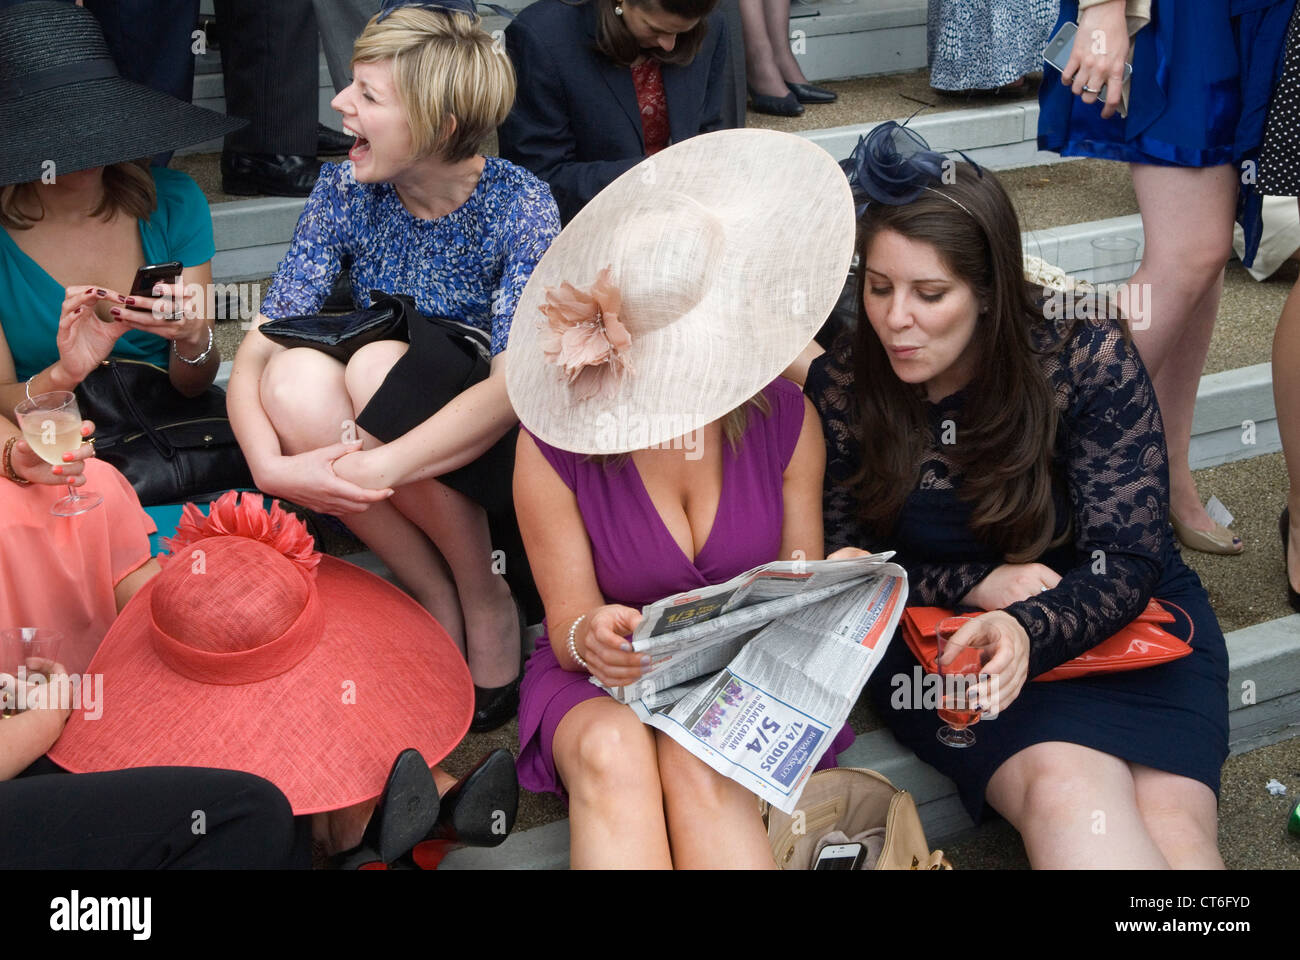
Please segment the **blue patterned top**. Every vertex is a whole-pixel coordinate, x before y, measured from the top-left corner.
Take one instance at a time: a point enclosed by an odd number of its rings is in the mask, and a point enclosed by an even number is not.
[[[390,183],[366,184],[355,181],[352,162],[325,163],[298,222],[289,249],[270,284],[260,312],[272,319],[318,312],[328,296],[344,256],[350,257],[352,297],[359,306],[370,306],[369,290],[412,296],[422,314],[459,320],[489,333],[493,357],[505,349],[515,307],[531,272],[559,230],[558,212],[548,186],[531,173],[497,157],[486,157],[482,176],[467,202],[447,215],[430,221],[413,216]]]

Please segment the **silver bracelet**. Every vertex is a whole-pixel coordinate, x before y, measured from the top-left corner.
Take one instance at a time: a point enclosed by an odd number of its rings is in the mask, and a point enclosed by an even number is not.
[[[31,384],[37,374],[33,374],[25,383],[25,387],[26,397],[29,402],[33,400],[30,390]]]
[[[214,342],[213,327],[207,326],[208,340],[206,347],[200,355],[192,359],[181,355],[178,349],[176,340],[172,339],[172,346],[175,356],[182,362],[189,365],[198,366],[204,363],[208,358],[213,348]]]
[[[578,653],[576,647],[576,631],[579,624],[587,617],[585,613],[572,623],[569,631],[567,645],[569,653],[572,659],[584,669],[590,672],[590,668],[588,664]]]

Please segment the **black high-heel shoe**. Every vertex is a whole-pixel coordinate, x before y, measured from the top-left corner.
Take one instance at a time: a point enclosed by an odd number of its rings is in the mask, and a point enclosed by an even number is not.
[[[520,671],[514,680],[503,686],[492,688],[485,688],[475,685],[475,707],[469,731],[473,733],[490,732],[506,724],[517,714],[519,705],[519,690],[527,654],[524,649],[524,640],[528,627],[522,605],[518,599],[514,597],[520,634]]]
[[[503,842],[513,828],[517,814],[519,790],[514,757],[507,750],[497,749],[486,755],[442,797],[436,821],[423,842],[416,845],[407,860],[422,869],[434,870],[448,853],[463,846],[495,847]]]
[[[368,823],[359,846],[332,857],[332,862],[338,869],[361,869],[369,866],[382,867],[397,860],[409,851],[427,835],[437,822],[440,810],[440,801],[430,768],[417,750],[409,748],[400,753],[393,763],[380,799]]]
[[[786,81],[786,85],[800,104],[814,104],[835,102],[838,98],[837,93],[808,83],[794,83]]]
[[[751,107],[755,112],[778,116],[795,117],[803,114],[804,108],[799,102],[794,93],[789,93],[782,97],[760,94],[750,87],[749,92]]]
[[[1287,579],[1288,601],[1293,610],[1300,614],[1300,594],[1291,585],[1289,568],[1287,563],[1289,540],[1289,507],[1283,510],[1279,519],[1279,528],[1281,540],[1284,570]]]

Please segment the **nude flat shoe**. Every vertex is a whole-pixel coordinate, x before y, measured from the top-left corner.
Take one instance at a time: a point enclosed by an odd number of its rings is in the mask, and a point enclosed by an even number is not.
[[[1169,519],[1180,542],[1187,548],[1211,554],[1222,555],[1240,555],[1244,550],[1244,543],[1232,531],[1220,524],[1216,524],[1214,529],[1208,531],[1191,528],[1182,522],[1171,509]]]

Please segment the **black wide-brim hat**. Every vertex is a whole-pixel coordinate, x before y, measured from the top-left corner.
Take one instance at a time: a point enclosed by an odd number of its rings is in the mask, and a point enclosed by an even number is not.
[[[54,176],[132,160],[221,137],[244,126],[247,122],[195,106],[120,77],[95,15],[75,5],[55,0],[35,0],[0,11],[0,134],[5,142],[0,157],[0,186],[40,180],[52,172]]]

